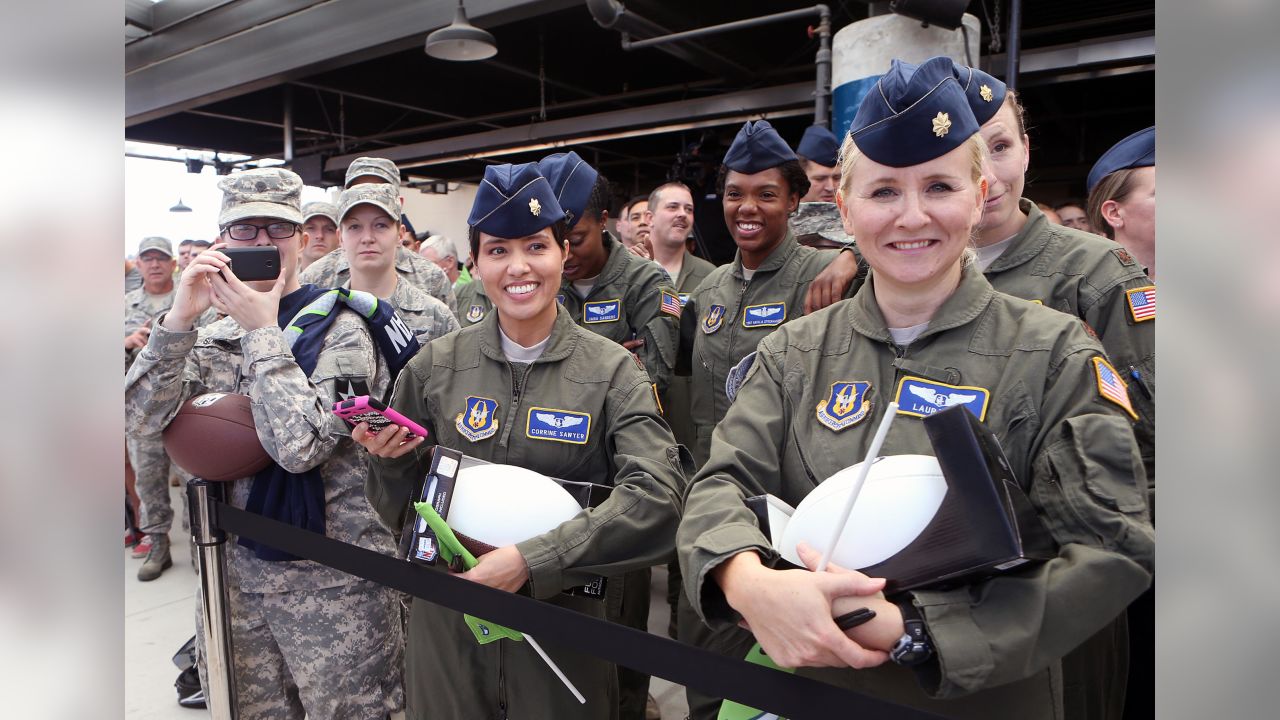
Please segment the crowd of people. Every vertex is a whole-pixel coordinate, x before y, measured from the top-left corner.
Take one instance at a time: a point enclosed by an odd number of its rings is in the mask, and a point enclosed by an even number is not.
[[[613,488],[607,499],[543,535],[487,552],[461,577],[644,630],[649,614],[651,567],[667,564],[672,637],[742,659],[756,642],[780,666],[886,700],[952,717],[1119,718],[1152,708],[1155,443],[1154,127],[1122,139],[1087,175],[1088,199],[1037,203],[1024,195],[1031,154],[1024,109],[1016,92],[984,72],[939,56],[916,66],[896,60],[865,98],[843,139],[815,124],[792,146],[764,119],[741,126],[715,179],[735,257],[718,268],[696,253],[693,190],[675,179],[621,202],[609,180],[573,151],[486,168],[467,221],[466,253],[448,237],[415,230],[403,211],[399,168],[381,157],[355,159],[336,201],[300,204],[301,178],[282,168],[244,170],[221,179],[223,202],[213,242],[146,237],[126,270],[127,543],[143,561],[137,579],[151,581],[172,565],[170,483],[190,475],[170,463],[158,437],[186,400],[207,391],[248,395],[259,437],[274,462],[254,476],[229,483],[231,504],[392,556],[437,444],[480,459]],[[582,705],[553,680],[529,643],[478,643],[458,613],[242,538],[228,550],[235,682],[241,718],[376,718],[406,709],[410,718],[548,717],[643,718],[655,714],[645,675],[548,643],[547,652],[586,697]],[[801,547],[802,569],[784,563],[745,499],[767,493],[795,506],[823,480],[863,459],[883,411],[914,386],[941,391],[938,402],[899,418],[885,440],[883,455],[933,453],[920,418],[945,408],[947,390],[972,390],[969,410],[996,434],[1018,482],[1058,548],[1053,558],[954,586],[885,593],[885,580],[833,565],[819,571],[817,550]],[[430,432],[349,426],[328,411],[334,401],[355,395],[374,396]],[[243,281],[230,271],[227,248],[277,247],[282,267],[278,279]],[[723,699],[687,689],[691,718],[715,718]],[[604,600],[565,592],[602,574],[611,581]],[[874,610],[872,621],[844,631],[833,620],[856,606]],[[387,343],[388,328],[409,327],[410,343]]]

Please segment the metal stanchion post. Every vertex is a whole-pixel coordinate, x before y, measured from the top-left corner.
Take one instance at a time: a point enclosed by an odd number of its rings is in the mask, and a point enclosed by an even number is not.
[[[234,671],[226,573],[225,545],[228,535],[214,524],[213,502],[222,499],[222,484],[196,478],[188,483],[187,489],[191,522],[192,541],[197,549],[201,587],[205,659],[208,682],[207,706],[213,720],[235,720],[238,716],[235,686],[233,680]]]

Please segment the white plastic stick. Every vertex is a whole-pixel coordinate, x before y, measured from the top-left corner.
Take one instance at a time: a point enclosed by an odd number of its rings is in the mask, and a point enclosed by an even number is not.
[[[530,645],[541,657],[544,661],[581,704],[585,704],[585,698],[574,685],[565,675],[555,662],[554,662],[532,636],[523,633],[524,638]]]
[[[883,417],[857,475],[850,489],[846,503],[835,527],[830,541],[824,550],[816,571],[821,572],[825,571],[848,521],[850,515],[874,460],[878,455],[899,407],[896,402],[889,402],[886,408],[886,413]]]

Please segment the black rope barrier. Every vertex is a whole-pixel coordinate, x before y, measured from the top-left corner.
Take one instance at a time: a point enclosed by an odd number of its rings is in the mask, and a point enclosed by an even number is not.
[[[554,644],[691,687],[711,697],[724,697],[795,720],[814,718],[857,717],[861,720],[923,720],[940,717],[930,713],[867,696],[812,679],[763,667],[512,593],[502,591],[307,531],[219,502],[214,502],[213,523],[222,529],[264,543],[291,554],[400,591],[429,602],[534,635],[549,645]]]

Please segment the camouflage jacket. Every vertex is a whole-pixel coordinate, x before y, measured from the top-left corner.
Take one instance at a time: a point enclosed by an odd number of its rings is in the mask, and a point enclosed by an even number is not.
[[[125,380],[126,430],[149,436],[161,433],[187,399],[206,392],[239,392],[252,398],[252,409],[258,436],[267,452],[288,472],[301,472],[318,467],[324,484],[326,536],[388,554],[395,552],[390,533],[380,525],[364,494],[367,473],[365,452],[350,439],[350,428],[330,411],[338,392],[383,396],[389,384],[388,372],[363,320],[354,311],[344,310],[336,316],[325,337],[315,370],[308,378],[294,360],[281,328],[273,326],[247,332],[229,316],[196,332],[176,332],[165,329],[159,321]],[[352,582],[353,577],[310,561],[270,562],[257,559],[252,552],[233,542],[229,545],[228,564],[231,580],[244,592],[275,592],[332,587]],[[230,482],[230,504],[244,508],[254,479],[250,477]]]
[[[171,307],[176,291],[176,286],[163,295],[153,295],[146,292],[144,288],[140,287],[125,294],[125,307],[124,336],[126,337],[153,321]],[[126,371],[137,356],[139,350],[125,350],[125,365]]]
[[[456,313],[456,298],[451,284],[445,272],[433,263],[401,246],[397,246],[395,264],[397,274],[427,293],[445,303],[451,311]],[[300,276],[300,282],[314,284],[323,288],[341,287],[350,280],[350,266],[344,250],[340,247],[308,266]]]
[[[459,324],[450,308],[442,301],[427,294],[415,285],[401,279],[388,300],[404,321],[414,332],[419,344],[424,346],[431,341],[460,328]]]

